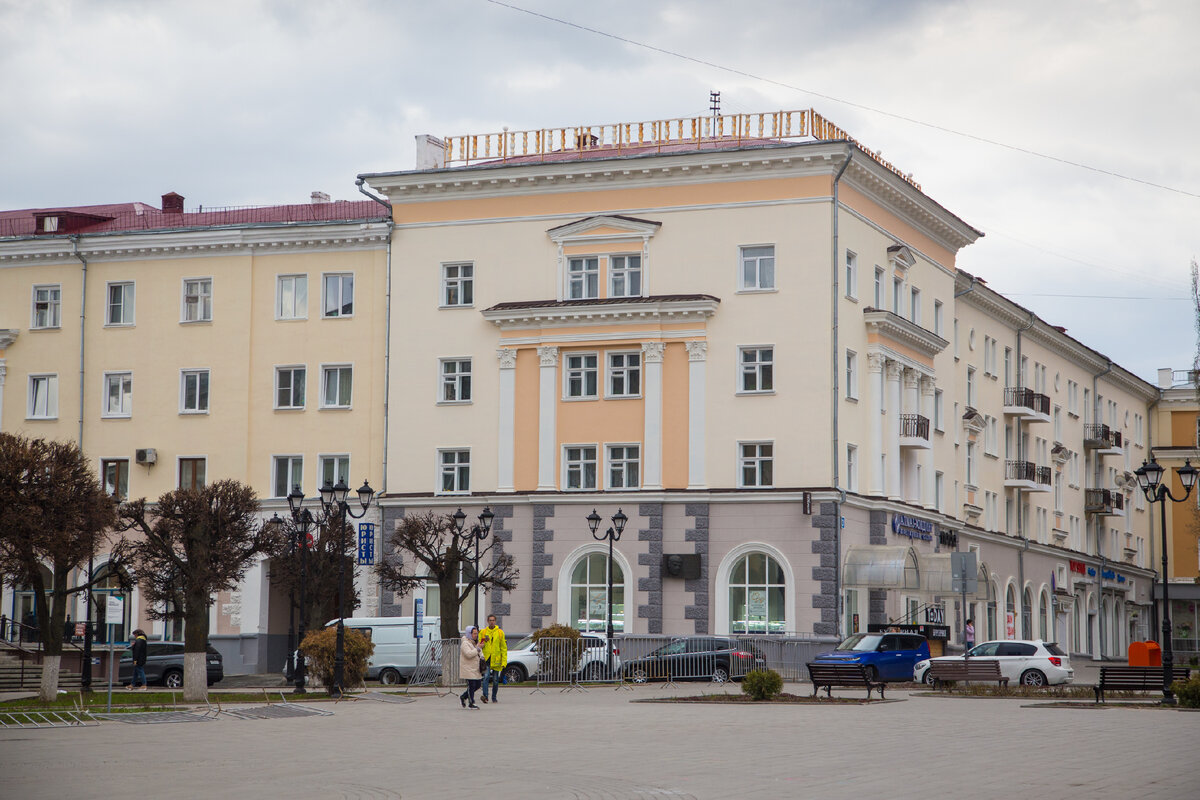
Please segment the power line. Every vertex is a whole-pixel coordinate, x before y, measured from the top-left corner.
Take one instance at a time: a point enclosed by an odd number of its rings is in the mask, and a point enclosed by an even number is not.
[[[486,0],[486,2],[548,21],[714,69],[810,95],[844,105],[964,138],[1089,171],[1196,198],[1200,198],[1198,193],[1097,167],[967,132],[961,131],[819,92],[645,43],[497,0]]]

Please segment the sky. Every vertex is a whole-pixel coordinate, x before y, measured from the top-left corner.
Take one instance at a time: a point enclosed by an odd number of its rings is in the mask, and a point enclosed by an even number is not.
[[[412,169],[416,134],[451,135],[695,116],[707,113],[710,90],[719,90],[726,113],[813,108],[915,178],[930,196],[986,235],[960,252],[957,265],[1152,383],[1158,367],[1189,368],[1198,349],[1189,266],[1200,254],[1200,69],[1194,56],[1200,4],[1192,0],[1007,0],[1003,2],[804,0],[616,0],[587,4],[533,0],[353,1],[0,0],[0,209],[143,201],[157,206],[162,193],[178,191],[190,207],[306,202],[313,189],[354,200],[357,173]]]

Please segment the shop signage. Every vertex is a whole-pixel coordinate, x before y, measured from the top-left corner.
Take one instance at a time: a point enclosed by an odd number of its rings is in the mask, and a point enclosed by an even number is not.
[[[414,598],[414,638],[419,641],[423,636],[424,608],[424,598]]]
[[[1086,573],[1085,563],[1073,560],[1069,560],[1070,572],[1081,574],[1081,575]]]
[[[949,640],[949,627],[945,625],[927,624],[898,624],[868,623],[867,630],[871,633],[894,632],[918,634],[932,640]]]
[[[939,625],[943,625],[945,621],[944,616],[945,618],[944,608],[937,606],[930,606],[926,608],[926,622],[929,623]]]
[[[958,537],[956,532],[951,530],[939,530],[938,535],[939,542],[942,546],[950,548],[957,548],[958,544]]]
[[[375,527],[374,523],[365,523],[359,523],[358,540],[358,565],[374,565],[375,561]]]
[[[1005,618],[1006,638],[1015,640],[1016,636],[1015,617],[1014,612],[1006,611]]]
[[[1126,581],[1126,577],[1122,575],[1118,575],[1116,579],[1118,583],[1125,583]]]
[[[1102,577],[1107,580],[1112,580],[1116,578],[1116,574],[1115,571],[1109,570],[1103,570]]]
[[[1090,577],[1096,577],[1096,572],[1095,568],[1087,567],[1086,574]]]
[[[905,515],[894,514],[892,520],[892,526],[894,533],[914,539],[919,539],[925,541],[933,541],[933,523],[928,521]]]
[[[110,594],[106,597],[106,624],[115,625],[121,625],[124,621],[124,598]]]

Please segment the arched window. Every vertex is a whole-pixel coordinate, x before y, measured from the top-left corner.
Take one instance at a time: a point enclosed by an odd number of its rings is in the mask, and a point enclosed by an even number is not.
[[[126,572],[107,563],[96,569],[95,574],[93,605],[95,641],[99,643],[109,643],[109,627],[106,622],[107,597],[118,597],[124,601],[124,618],[121,624],[111,626],[112,642],[121,642],[128,641],[132,617],[132,590],[125,588],[132,585]]]
[[[786,581],[783,570],[777,561],[767,553],[755,552],[742,556],[734,563],[729,575],[729,596],[730,632],[751,634],[782,633],[786,632]]]
[[[989,571],[986,565],[980,564],[979,580],[978,587],[985,599],[985,617],[983,621],[983,628],[981,632],[979,623],[976,624],[977,635],[975,640],[979,642],[996,639],[997,621],[997,601],[998,593],[995,585],[989,578]]]
[[[1009,584],[1006,593],[1006,612],[1004,638],[1015,638],[1016,602],[1015,590],[1012,584]]]
[[[1033,623],[1033,598],[1030,590],[1027,586],[1023,592],[1022,598],[1021,621],[1021,638],[1027,640],[1032,639]]]
[[[1040,601],[1039,630],[1039,638],[1048,642],[1051,638],[1050,634],[1052,630],[1051,609],[1051,604],[1049,594],[1043,589]]]
[[[592,552],[581,557],[571,571],[570,588],[570,624],[580,631],[607,631],[608,597],[608,559],[606,553]],[[624,632],[625,589],[624,584],[624,574],[619,563],[614,560],[613,567],[612,611],[614,632],[619,633]]]

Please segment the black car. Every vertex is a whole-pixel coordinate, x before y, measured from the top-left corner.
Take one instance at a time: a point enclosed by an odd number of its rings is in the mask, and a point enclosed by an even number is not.
[[[147,646],[147,662],[145,666],[147,685],[160,685],[170,688],[179,688],[183,686],[184,674],[184,644],[180,642],[148,641]],[[207,682],[209,687],[223,679],[223,660],[221,655],[210,643],[207,647]],[[118,683],[131,684],[133,675],[132,653],[127,649],[120,658]]]
[[[751,670],[767,668],[765,657],[753,646],[725,637],[706,637],[702,636],[677,639],[639,658],[628,660],[623,664],[625,678],[639,684],[654,680],[706,680],[720,683],[731,680],[740,680]]]

